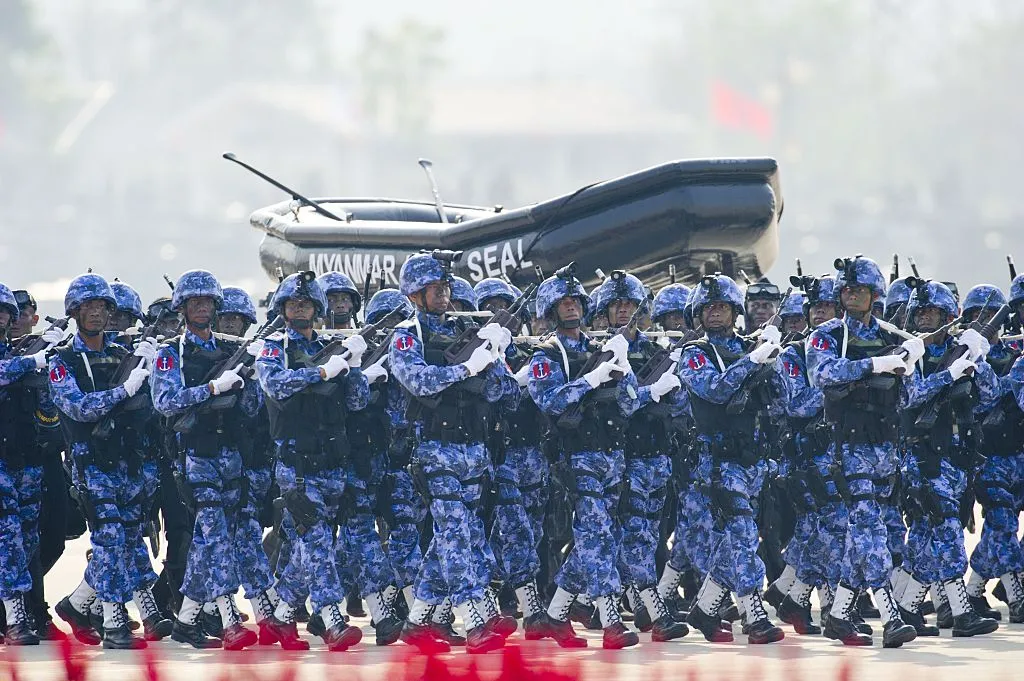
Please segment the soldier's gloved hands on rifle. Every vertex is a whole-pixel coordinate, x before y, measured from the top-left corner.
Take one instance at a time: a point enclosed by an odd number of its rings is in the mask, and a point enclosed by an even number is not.
[[[780,346],[774,343],[768,342],[764,342],[751,351],[748,356],[752,362],[759,364],[764,364],[774,360],[774,355],[781,350]]]
[[[126,391],[128,397],[133,397],[139,390],[150,373],[145,361],[132,370],[123,385]]]
[[[681,383],[679,379],[675,374],[673,366],[673,369],[662,374],[650,387],[650,391],[651,397],[654,402],[660,402],[661,397],[669,393],[673,390],[681,387]]]
[[[680,361],[682,354],[682,348],[676,348],[669,354],[669,358],[678,366],[678,362]]]
[[[529,380],[530,368],[530,364],[526,363],[515,375],[515,379],[520,387],[527,387]]]
[[[628,361],[629,342],[623,335],[617,334],[604,343],[602,347],[603,351],[611,352],[615,355],[616,361]]]
[[[907,356],[904,358],[907,369],[912,370],[914,365],[925,355],[925,348],[924,341],[919,338],[912,338],[904,341],[900,346],[907,352]]]
[[[215,396],[244,386],[244,380],[238,373],[244,365],[240,363],[231,370],[226,371],[215,379],[209,382],[210,388],[213,395]]]
[[[133,353],[133,355],[144,359],[147,364],[152,364],[156,357],[157,349],[155,341],[151,339],[144,339],[138,343]]]
[[[617,366],[619,371],[626,375],[633,373],[633,369],[632,366],[628,360],[628,357],[616,355],[614,361],[615,365]]]
[[[359,366],[363,355],[367,348],[367,345],[363,337],[359,335],[352,335],[342,342],[342,346],[351,354],[346,360],[350,366]]]
[[[877,374],[888,373],[896,373],[900,371],[906,371],[907,364],[902,356],[896,355],[884,355],[871,358],[873,373]]]
[[[321,376],[323,380],[327,381],[331,380],[343,372],[349,370],[349,363],[339,355],[332,355],[324,364],[320,365]]]
[[[948,370],[954,382],[955,381],[962,377],[969,369],[976,369],[976,366],[967,353],[952,362],[949,367]]]
[[[250,342],[247,346],[247,353],[253,357],[259,357],[262,352],[264,345],[264,340],[258,339]]]
[[[385,382],[388,380],[388,372],[383,365],[388,358],[388,356],[384,355],[375,363],[363,370],[363,373],[366,378],[368,383],[372,384],[379,379]]]
[[[512,336],[510,331],[497,323],[492,322],[485,325],[477,331],[477,336],[481,339],[489,341],[492,346],[497,349],[499,354],[503,355],[512,341]]]
[[[59,328],[53,328],[45,330],[41,335],[42,340],[52,347],[60,343],[64,337],[65,331]]]
[[[968,329],[961,334],[957,340],[957,344],[965,346],[975,362],[987,356],[991,347],[990,342],[974,329]]]
[[[618,365],[616,361],[605,361],[600,364],[593,370],[583,375],[583,379],[593,388],[595,389],[600,385],[611,380],[611,374],[614,372],[622,372],[622,367]]]
[[[474,350],[467,361],[462,364],[469,372],[469,376],[475,376],[483,371],[497,359],[496,349],[494,349],[489,341]]]
[[[46,355],[51,348],[47,347],[32,355],[31,356],[35,363],[35,369],[42,369],[46,368],[48,363]]]
[[[760,339],[766,343],[772,343],[770,344],[780,345],[782,338],[781,331],[775,325],[768,325],[761,330]]]

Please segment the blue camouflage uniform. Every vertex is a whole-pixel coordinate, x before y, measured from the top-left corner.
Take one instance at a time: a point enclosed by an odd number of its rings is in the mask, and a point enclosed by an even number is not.
[[[256,416],[262,402],[262,396],[255,382],[247,381],[238,395],[230,393],[214,396],[206,379],[211,368],[237,350],[239,339],[214,334],[206,341],[187,329],[181,336],[170,340],[159,348],[151,381],[153,404],[161,414],[174,420],[187,409],[208,403],[211,409],[200,408],[198,421],[189,432],[178,432],[177,443],[181,457],[176,464],[191,488],[195,502],[195,525],[181,592],[197,603],[212,602],[218,597],[235,593],[240,586],[239,557],[235,549],[235,534],[239,526],[243,470],[239,441],[244,435],[247,419]],[[232,403],[222,410],[211,407],[228,401]]]
[[[491,472],[490,460],[484,443],[492,404],[502,401],[502,408],[516,409],[520,394],[518,385],[503,362],[496,362],[476,377],[474,383],[479,394],[470,393],[461,383],[470,377],[466,366],[446,366],[439,352],[460,334],[463,327],[458,321],[420,311],[414,321],[404,323],[395,330],[389,354],[390,375],[409,393],[410,410],[415,414],[408,421],[419,424],[420,438],[412,457],[413,464],[423,475],[430,494],[429,506],[434,520],[434,535],[422,560],[415,588],[415,598],[431,605],[440,604],[449,594],[454,604],[482,600],[492,575],[494,556],[486,540],[483,524],[477,512],[486,478]],[[441,402],[435,406],[420,404],[438,396]]]
[[[594,597],[618,594],[622,586],[617,565],[623,531],[617,517],[621,484],[625,473],[624,430],[626,421],[636,410],[639,402],[638,387],[635,375],[630,372],[614,383],[594,389],[579,374],[590,354],[598,349],[584,333],[575,341],[559,333],[554,339],[535,353],[531,361],[528,387],[531,396],[542,412],[558,424],[563,459],[558,464],[564,468],[564,478],[575,505],[573,524],[574,546],[555,578],[555,583],[569,593],[583,593]],[[559,420],[568,410],[583,402],[581,424],[575,427]],[[564,367],[558,343],[564,350],[570,366]]]
[[[395,573],[398,587],[403,588],[414,583],[423,557],[420,541],[419,527],[427,513],[426,505],[414,485],[408,467],[417,437],[405,417],[408,401],[404,389],[395,381],[389,380],[386,384],[387,410],[390,422],[390,443],[388,461],[389,469],[386,489],[390,491],[383,503],[384,514],[389,526],[387,545],[388,557]]]
[[[345,491],[346,476],[344,467],[349,451],[345,428],[345,413],[366,408],[370,390],[360,369],[353,367],[344,375],[325,383],[318,368],[309,361],[326,343],[314,333],[309,341],[293,328],[267,338],[256,364],[260,383],[268,399],[272,432],[277,449],[276,478],[283,497],[291,493],[303,493],[315,509],[315,518],[297,518],[293,509],[286,507],[281,526],[291,545],[291,556],[277,584],[277,592],[284,601],[294,607],[300,606],[308,593],[315,611],[340,602],[345,596],[337,569],[334,538],[331,527]],[[316,394],[316,385],[339,384],[330,395]]]

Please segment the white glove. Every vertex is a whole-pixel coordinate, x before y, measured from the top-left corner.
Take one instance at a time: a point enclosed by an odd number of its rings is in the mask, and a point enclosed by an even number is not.
[[[262,352],[265,342],[264,340],[252,340],[247,346],[247,353],[253,357],[259,357]]]
[[[57,327],[42,332],[41,339],[49,345],[54,346],[63,340],[65,332]]]
[[[763,364],[774,360],[773,353],[777,352],[781,349],[778,344],[765,342],[761,344],[750,352],[748,356],[752,362],[759,364]]]
[[[324,380],[331,380],[343,372],[349,370],[349,363],[339,355],[333,355],[319,367],[324,372]]]
[[[137,393],[150,373],[145,362],[131,371],[128,378],[123,385],[127,393],[128,397],[132,397]]]
[[[669,358],[674,362],[678,363],[680,361],[682,354],[682,348],[677,348],[670,353]]]
[[[358,366],[367,347],[366,343],[362,336],[358,335],[352,335],[342,342],[342,346],[349,351],[350,355],[346,360],[350,366]]]
[[[471,376],[475,376],[483,371],[495,361],[496,356],[489,341],[474,350],[469,359],[462,364],[467,368]]]
[[[613,337],[604,343],[601,350],[611,352],[615,355],[616,359],[628,359],[629,342],[622,334],[618,334]]]
[[[904,359],[907,366],[912,366],[918,362],[925,354],[925,348],[923,340],[919,338],[905,340],[901,345],[908,353]]]
[[[596,389],[601,384],[611,380],[611,374],[616,371],[622,371],[621,367],[613,361],[607,361],[601,363],[594,369],[583,376],[583,378],[591,387]]]
[[[31,356],[35,363],[35,369],[42,369],[46,367],[48,363],[46,356],[48,349],[43,349],[36,353]]]
[[[132,355],[145,359],[148,364],[152,364],[155,358],[157,350],[155,342],[150,339],[146,339],[139,342]]]
[[[958,344],[967,347],[970,355],[976,361],[986,356],[990,349],[990,342],[979,333],[973,329],[968,329],[961,334],[957,340]]]
[[[681,387],[681,383],[678,377],[671,371],[666,371],[657,381],[650,386],[650,392],[652,400],[656,402],[660,402],[660,398],[674,389]]]
[[[616,356],[614,362],[618,368],[624,375],[628,375],[633,373],[633,369],[632,366],[626,357],[622,357]]]
[[[976,369],[976,366],[969,356],[969,352],[965,354],[953,361],[950,365],[948,370],[954,382],[964,375],[968,369]]]
[[[512,341],[511,332],[504,327],[492,321],[479,329],[477,333],[478,338],[490,341],[492,346],[498,350],[499,354],[503,355]]]
[[[782,336],[780,330],[775,325],[768,325],[762,329],[760,336],[761,340],[767,343],[771,343],[777,345],[781,344]]]
[[[368,383],[372,384],[381,378],[385,383],[388,379],[388,372],[383,366],[384,362],[388,359],[388,355],[384,355],[376,362],[363,370],[363,373],[366,378]]]
[[[233,369],[226,371],[214,380],[210,382],[212,394],[216,396],[236,388],[240,388],[244,386],[244,380],[238,373],[244,365],[240,363]]]
[[[896,355],[884,355],[871,358],[873,373],[877,374],[888,373],[895,373],[900,370],[906,370],[908,366],[903,357]]]
[[[515,375],[515,379],[520,387],[526,387],[529,381],[528,381],[530,373],[530,363],[526,363]]]

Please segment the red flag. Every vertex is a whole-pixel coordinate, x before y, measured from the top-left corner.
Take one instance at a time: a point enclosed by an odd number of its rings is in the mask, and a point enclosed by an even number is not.
[[[762,139],[770,139],[774,133],[774,118],[771,111],[759,101],[745,95],[734,88],[720,81],[713,81],[711,85],[711,94],[712,116],[715,123],[725,128],[745,130],[753,133]]]

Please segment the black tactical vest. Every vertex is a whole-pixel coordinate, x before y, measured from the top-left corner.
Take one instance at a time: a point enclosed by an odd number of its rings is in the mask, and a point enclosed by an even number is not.
[[[899,422],[898,411],[901,384],[898,376],[887,374],[869,374],[866,378],[841,386],[825,390],[825,414],[827,421],[835,426],[835,436],[842,442],[853,444],[880,444],[897,440]],[[856,361],[883,355],[887,349],[898,344],[899,339],[880,329],[876,340],[862,340],[851,332],[847,334],[846,360]],[[829,336],[838,348],[842,348],[845,325],[841,325],[829,332]]]
[[[667,405],[652,402],[631,416],[626,427],[626,438],[625,455],[631,458],[647,458],[662,455],[672,455],[672,425]],[[657,352],[659,347],[649,341],[644,341],[636,352],[629,353],[628,359],[635,375],[640,371]]]
[[[302,466],[302,475],[340,467],[346,463],[350,450],[346,428],[347,409],[345,405],[344,390],[339,388],[329,395],[315,391],[319,384],[312,384],[283,401],[266,397],[273,440],[294,440],[295,444],[285,451],[286,464],[293,467]],[[288,369],[311,368],[316,366],[312,361],[313,355],[305,353],[297,344],[288,343],[285,349]]]
[[[25,455],[32,451],[40,434],[37,428],[36,412],[39,407],[41,393],[48,390],[48,378],[45,371],[32,371],[17,381],[0,389],[0,459],[4,460],[10,469],[22,469],[25,464]]]
[[[580,418],[578,423],[572,423],[563,415],[556,422],[556,430],[561,440],[561,451],[570,454],[586,451],[598,451],[611,452],[624,449],[626,420],[618,406],[617,399],[619,388],[618,383],[609,383],[589,391],[580,402]],[[579,352],[566,349],[569,373],[566,380],[573,380],[581,376],[581,372],[594,352],[600,351],[599,347],[591,342],[586,351]],[[563,358],[557,343],[552,339],[536,348],[545,354],[549,360],[562,366]]]
[[[391,437],[390,430],[390,419],[386,409],[386,396],[383,384],[370,385],[370,395],[367,407],[362,410],[348,413],[346,424],[347,435],[350,447],[350,458],[352,465],[360,479],[369,480],[371,476],[371,460],[374,456],[387,452],[390,446]]]
[[[1002,396],[996,406],[985,415],[982,425],[984,440],[984,453],[988,455],[1001,456],[1012,456],[1018,453],[1024,445],[1024,414],[1017,403],[1015,394],[1011,393]],[[1006,376],[1022,353],[1010,350],[1005,357],[997,359],[986,358],[998,377]]]
[[[101,441],[91,435],[97,423],[76,421],[62,411],[60,420],[69,452],[74,443],[84,443],[88,445],[91,463],[104,471],[111,471],[123,460],[133,467],[139,466],[144,423],[133,423],[133,417],[126,415],[120,417],[111,437]],[[73,338],[57,348],[57,354],[74,376],[80,390],[84,393],[102,392],[111,389],[114,376],[122,360],[129,355],[127,350],[117,345],[108,345],[102,355],[74,352]]]
[[[936,407],[927,404],[901,410],[901,434],[911,442],[925,442],[933,453],[938,457],[947,456],[952,452],[954,415],[951,406],[947,400]],[[926,353],[922,360],[924,377],[930,376],[937,372],[943,360],[942,356],[934,357]],[[934,425],[929,428],[921,424],[919,420],[923,415],[934,419]],[[925,414],[924,411],[934,411],[937,413]]]

